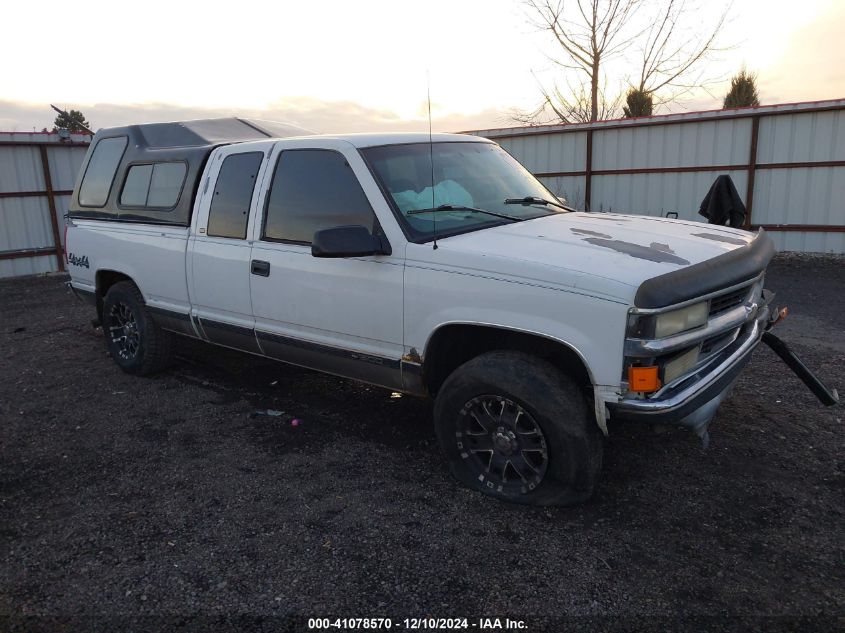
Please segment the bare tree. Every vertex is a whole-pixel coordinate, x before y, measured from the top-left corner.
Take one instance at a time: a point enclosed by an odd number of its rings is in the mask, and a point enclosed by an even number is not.
[[[725,7],[711,27],[707,28],[696,18],[700,7],[685,0],[663,0],[663,5],[653,19],[649,20],[651,26],[640,36],[640,75],[633,87],[640,92],[652,96],[656,106],[675,100],[695,88],[705,87],[715,81],[715,77],[706,77],[701,63],[718,50],[716,44],[718,36],[724,26],[730,5]]]
[[[538,79],[537,83],[542,99],[538,106],[531,111],[513,110],[508,114],[510,119],[519,123],[536,125],[557,122],[585,122],[610,118],[617,110],[623,96],[621,93],[611,98],[608,94],[605,81],[596,87],[594,99],[591,81],[589,93],[585,83],[577,83],[567,78],[565,91],[556,83],[550,88],[545,87]]]
[[[702,62],[715,50],[716,39],[725,22],[726,9],[711,30],[700,31],[701,23],[688,24],[697,7],[690,7],[687,0],[526,0],[530,23],[550,35],[560,53],[548,56],[551,63],[565,74],[565,88],[554,82],[550,88],[537,81],[542,100],[535,110],[513,112],[510,117],[521,123],[566,122],[585,122],[608,118],[616,113],[626,93],[633,89],[653,99],[655,105],[663,104],[704,83],[701,74],[695,74]],[[623,59],[641,70],[637,78],[627,77],[628,88],[610,93],[607,89],[608,75],[606,67],[614,58]],[[643,19],[633,19],[638,12]]]
[[[571,79],[567,84],[568,92],[562,91],[556,83],[550,90],[540,86],[543,100],[538,109],[525,115],[536,122],[549,111],[562,122],[594,121],[617,106],[610,109],[601,89],[603,83],[602,66],[604,62],[620,53],[628,42],[621,34],[630,17],[642,0],[576,0],[571,3],[565,0],[528,0],[527,5],[535,26],[550,34],[561,49],[562,56],[549,58],[554,65],[566,71],[575,71],[577,87],[573,87]],[[569,11],[571,4],[578,8]]]

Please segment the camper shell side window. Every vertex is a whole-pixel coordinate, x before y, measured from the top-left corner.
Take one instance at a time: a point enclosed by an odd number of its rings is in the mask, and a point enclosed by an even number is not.
[[[128,166],[119,198],[118,207],[122,209],[126,208],[143,209],[155,209],[161,211],[168,211],[175,208],[181,196],[184,186],[187,170],[187,163],[183,161],[161,161],[146,163],[133,163]]]

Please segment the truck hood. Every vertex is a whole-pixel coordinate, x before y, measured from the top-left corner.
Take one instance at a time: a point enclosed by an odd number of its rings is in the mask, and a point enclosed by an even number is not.
[[[568,286],[631,302],[638,286],[645,280],[679,270],[743,247],[754,239],[754,234],[746,231],[694,222],[644,216],[603,213],[572,212],[556,214],[438,240],[439,262],[449,261],[465,267]]]

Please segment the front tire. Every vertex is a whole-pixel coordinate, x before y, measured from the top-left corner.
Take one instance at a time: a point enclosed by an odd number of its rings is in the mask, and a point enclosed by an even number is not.
[[[435,403],[435,422],[438,439],[454,476],[466,486],[504,501],[534,505],[570,505],[583,502],[592,496],[598,481],[603,454],[602,435],[576,382],[544,360],[520,352],[496,351],[483,354],[467,362],[452,373],[440,388]]]
[[[102,325],[108,350],[114,361],[127,373],[138,375],[148,375],[158,372],[167,367],[171,358],[172,335],[160,328],[145,305],[141,292],[133,282],[125,281],[114,284],[107,292],[103,302],[103,310]]]

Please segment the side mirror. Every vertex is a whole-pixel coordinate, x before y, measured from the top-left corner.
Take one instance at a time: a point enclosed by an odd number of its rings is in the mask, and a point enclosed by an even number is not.
[[[380,237],[372,235],[368,229],[359,225],[349,225],[320,230],[314,233],[311,252],[313,257],[332,258],[357,257],[371,255],[388,255],[392,253],[387,241]]]

